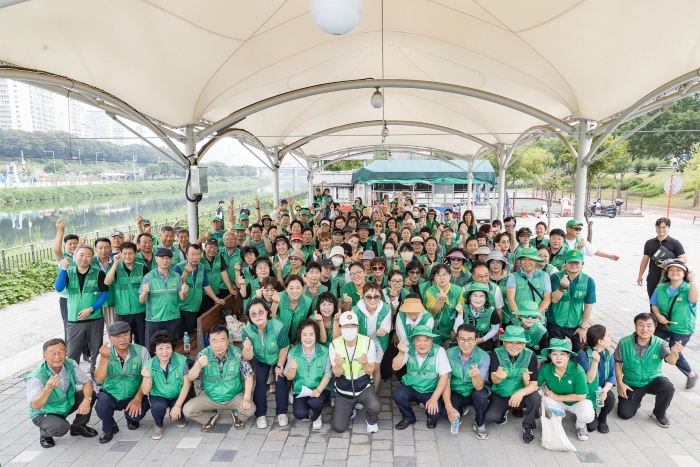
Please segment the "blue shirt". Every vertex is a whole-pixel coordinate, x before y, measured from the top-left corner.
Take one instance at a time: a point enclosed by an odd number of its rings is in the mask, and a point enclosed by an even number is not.
[[[655,289],[650,299],[650,304],[653,306],[657,306],[658,308],[658,303],[657,290],[659,289]],[[676,288],[673,288],[669,287],[668,291],[669,295],[669,298],[673,298],[677,292],[680,287]],[[691,306],[696,306],[696,302],[689,302]]]
[[[616,384],[615,373],[615,358],[610,358],[607,371],[608,373],[608,379],[605,378],[605,373],[606,371],[604,358],[602,356],[598,364],[598,385],[603,388],[606,382],[614,385]],[[578,362],[586,372],[590,369],[590,364],[587,353],[582,350],[578,352],[577,360]]]
[[[592,304],[596,303],[596,288],[594,280],[589,276],[587,285],[587,289],[586,294],[584,298],[584,304]],[[567,290],[570,295],[573,294],[578,284],[579,275],[572,281],[570,283]],[[560,278],[556,275],[550,276],[551,286],[553,290],[558,288],[560,283]]]

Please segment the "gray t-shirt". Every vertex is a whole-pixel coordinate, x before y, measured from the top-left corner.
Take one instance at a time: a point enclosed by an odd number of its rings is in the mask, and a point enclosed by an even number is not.
[[[636,336],[633,340],[633,344],[635,351],[640,358],[643,359],[646,353],[649,348],[649,345],[643,346],[637,343]],[[670,354],[670,350],[669,343],[665,340],[662,344],[660,352],[663,360]],[[615,362],[623,363],[622,350],[621,345],[618,345],[615,350],[614,354],[614,358]]]

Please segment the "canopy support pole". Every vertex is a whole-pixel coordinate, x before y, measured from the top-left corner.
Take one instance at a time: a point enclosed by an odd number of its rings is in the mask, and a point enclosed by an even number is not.
[[[591,148],[592,138],[588,132],[589,128],[589,120],[581,119],[579,123],[578,132],[578,153],[576,159],[577,165],[575,187],[574,212],[573,213],[575,219],[579,220],[584,218],[586,191],[586,184],[588,164],[586,160],[586,156]]]
[[[187,194],[189,236],[194,241],[199,238],[198,203],[197,201],[190,201],[190,199],[197,200],[196,196],[191,191],[191,180],[186,186]],[[185,156],[189,162],[186,168],[189,172],[191,166],[196,159],[194,137],[194,126],[191,124],[185,127]]]
[[[312,170],[308,170],[307,181],[308,179],[308,204],[310,208],[313,204],[313,197],[314,199],[313,187],[314,171]]]
[[[506,179],[507,157],[507,152],[505,146],[501,145],[498,149],[499,170],[498,183],[498,207],[497,218],[503,223],[505,204],[505,189]]]
[[[279,179],[279,156],[278,154],[279,148],[275,148],[274,153],[271,157],[273,164],[272,163],[273,179],[273,192],[274,206],[278,208],[280,207],[280,202]]]

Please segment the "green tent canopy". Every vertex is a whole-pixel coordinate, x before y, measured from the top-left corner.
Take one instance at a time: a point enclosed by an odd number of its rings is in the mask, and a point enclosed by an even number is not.
[[[439,160],[379,160],[353,172],[352,183],[383,184],[389,183],[410,185],[420,183],[443,184],[468,184],[468,171],[469,163],[465,161],[450,161],[456,165],[463,167],[463,171],[446,162]],[[474,162],[472,184],[494,185],[496,178],[495,171],[488,160],[478,160]]]

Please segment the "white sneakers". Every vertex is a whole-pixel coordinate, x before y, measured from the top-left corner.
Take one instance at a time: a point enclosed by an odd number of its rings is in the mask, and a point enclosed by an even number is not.
[[[152,439],[156,440],[160,440],[162,437],[163,432],[162,428],[154,425],[153,429],[152,438]]]
[[[585,425],[583,426],[578,428],[578,434],[577,432],[578,438],[579,440],[584,441],[588,440],[589,438],[587,427]]]
[[[378,424],[370,424],[367,422],[366,421],[367,427],[367,433],[374,433],[378,432]]]
[[[257,417],[256,424],[257,424],[257,428],[262,429],[264,429],[268,427],[267,421],[265,416],[259,416],[261,417]]]
[[[280,414],[279,416],[278,414],[277,420],[280,427],[284,427],[288,425],[288,418],[286,414]]]
[[[312,425],[312,429],[315,430],[320,430],[322,427],[322,420],[320,416],[317,420],[313,421]]]
[[[267,420],[265,416],[257,417],[256,424],[258,429],[264,429],[268,427]],[[280,427],[284,427],[288,425],[289,422],[286,414],[282,414],[277,416],[277,421]]]

